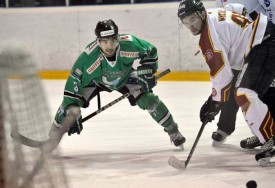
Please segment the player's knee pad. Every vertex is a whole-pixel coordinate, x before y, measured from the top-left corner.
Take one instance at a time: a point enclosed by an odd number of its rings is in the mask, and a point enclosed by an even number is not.
[[[153,94],[155,93],[148,92],[150,93],[145,93],[141,96],[138,99],[136,103],[141,109],[146,110],[152,111],[157,107],[160,102],[159,98],[157,98],[159,97]]]
[[[258,97],[256,92],[250,89],[244,88],[237,88],[235,91],[235,97],[236,103],[237,103],[239,107],[241,107],[243,112],[246,112],[248,109],[250,105],[250,102],[251,98],[256,97],[256,98]]]
[[[59,128],[61,127],[61,124],[66,117],[68,116],[72,116],[76,118],[80,116],[81,115],[81,111],[79,107],[74,105],[72,105],[68,106],[65,110],[62,104],[61,105],[58,110],[55,116],[54,120],[53,125]]]
[[[72,105],[70,107],[69,105],[66,111],[66,115],[69,116],[69,115],[72,116],[78,117],[81,113],[80,107]]]

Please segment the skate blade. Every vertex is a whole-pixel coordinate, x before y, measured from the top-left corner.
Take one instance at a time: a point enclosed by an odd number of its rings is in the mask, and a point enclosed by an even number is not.
[[[180,144],[182,145],[178,146],[181,150],[184,150],[184,144]]]
[[[217,141],[213,140],[212,145],[214,147],[222,147],[225,142],[226,142],[227,138],[226,138],[222,141]]]
[[[259,159],[258,162],[260,166],[265,167],[275,166],[275,161],[271,160],[271,157],[264,157],[266,158]]]
[[[212,147],[222,147],[224,142],[220,142],[214,141],[212,143]]]
[[[170,156],[168,160],[168,164],[174,168],[177,169],[182,170],[186,169],[186,166],[184,161],[178,159],[174,156]]]

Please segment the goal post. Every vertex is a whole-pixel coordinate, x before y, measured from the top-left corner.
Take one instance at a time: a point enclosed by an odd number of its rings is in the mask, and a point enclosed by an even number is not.
[[[40,149],[25,146],[11,138],[11,132],[17,132],[26,137],[37,140],[44,140],[48,138],[48,133],[51,126],[51,119],[46,99],[41,81],[39,78],[37,69],[32,57],[31,53],[27,51],[25,45],[19,42],[13,40],[0,43],[0,188],[51,188],[68,187],[66,176],[62,162],[58,156],[60,152],[57,147],[54,152],[54,157],[51,155],[41,155]]]
[[[4,130],[3,109],[2,102],[0,102],[0,141],[1,139],[0,146],[0,151],[4,151],[5,142],[4,137],[5,133]],[[4,152],[0,152],[0,187],[5,187],[5,182],[6,184],[5,180],[4,167],[5,162],[4,157]],[[2,100],[1,89],[1,83],[0,86],[0,101],[2,101],[1,98]]]

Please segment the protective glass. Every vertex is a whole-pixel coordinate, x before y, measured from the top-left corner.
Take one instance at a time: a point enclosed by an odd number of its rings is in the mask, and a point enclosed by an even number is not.
[[[203,25],[202,19],[198,12],[196,12],[192,14],[188,16],[187,16],[180,20],[181,24],[182,25],[183,25],[189,29],[193,35],[197,35],[201,33]]]
[[[112,57],[114,55],[119,44],[119,40],[118,37],[112,37],[108,38],[98,38],[97,41],[102,51],[106,57]]]

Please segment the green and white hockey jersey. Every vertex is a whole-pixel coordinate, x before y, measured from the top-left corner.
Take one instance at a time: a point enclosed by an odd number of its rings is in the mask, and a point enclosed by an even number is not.
[[[118,90],[122,88],[127,82],[131,72],[133,64],[136,59],[140,59],[140,64],[146,65],[150,65],[157,70],[158,66],[158,59],[157,50],[155,46],[144,40],[138,38],[132,35],[124,34],[120,35],[119,44],[118,48],[116,52],[116,61],[108,61],[108,60],[101,51],[99,46],[95,40],[87,46],[80,56],[79,56],[72,69],[69,77],[66,83],[64,93],[64,98],[62,104],[64,111],[69,105],[73,104],[82,107],[84,103],[82,99],[83,99],[83,88],[87,87],[92,82],[103,85],[112,90]]]

